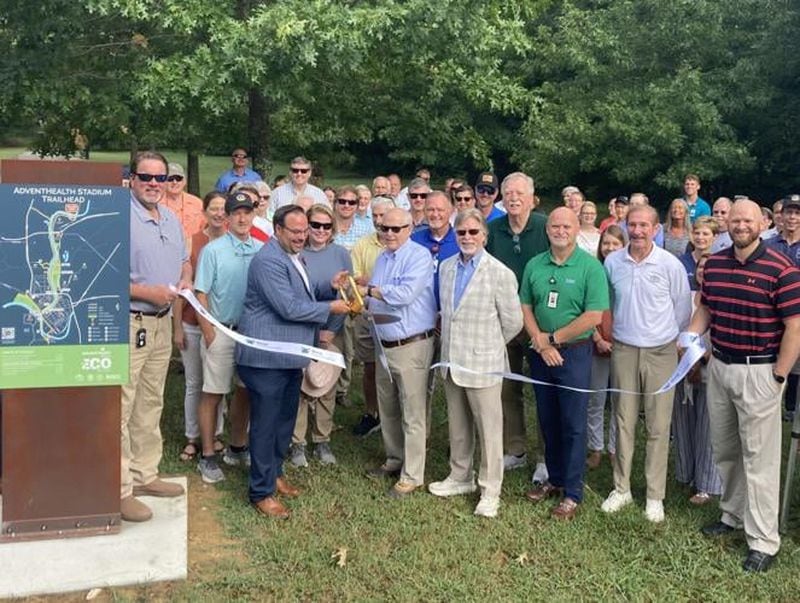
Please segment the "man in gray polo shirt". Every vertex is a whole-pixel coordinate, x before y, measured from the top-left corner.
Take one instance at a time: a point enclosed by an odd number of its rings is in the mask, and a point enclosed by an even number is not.
[[[168,167],[166,159],[160,153],[144,152],[137,155],[131,170],[130,323],[130,382],[122,387],[121,415],[121,517],[128,521],[146,521],[152,517],[152,511],[134,496],[174,497],[184,493],[182,486],[162,481],[157,475],[162,453],[162,439],[160,427],[164,388],[172,347],[172,331],[169,311],[179,289],[191,286],[191,266],[184,242],[181,224],[173,212],[159,203],[164,196]]]

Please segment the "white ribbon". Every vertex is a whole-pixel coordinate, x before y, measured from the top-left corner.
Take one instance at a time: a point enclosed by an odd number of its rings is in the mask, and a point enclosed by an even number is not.
[[[582,393],[608,392],[641,395],[656,395],[670,390],[682,380],[696,362],[700,360],[706,352],[705,344],[702,338],[698,338],[689,343],[674,372],[659,389],[651,393],[638,392],[614,388],[587,389],[555,384],[530,378],[515,373],[494,371],[488,372],[475,371],[453,363],[441,362],[434,364],[430,369],[443,368],[454,369],[478,376],[493,376],[532,384],[559,388]]]
[[[206,308],[201,305],[190,289],[184,289],[178,292],[200,315],[217,329],[244,346],[269,352],[298,356],[338,366],[345,370],[346,365],[342,354],[312,346],[290,342],[263,340],[245,336],[226,327],[211,315]]]

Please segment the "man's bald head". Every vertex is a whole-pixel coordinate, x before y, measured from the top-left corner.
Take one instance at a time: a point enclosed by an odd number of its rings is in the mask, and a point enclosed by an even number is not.
[[[729,227],[729,233],[733,241],[734,245],[737,249],[746,249],[758,241],[761,233],[762,215],[760,206],[756,203],[748,199],[742,199],[734,202],[731,208],[728,221]]]
[[[568,207],[559,207],[555,209],[549,214],[547,222],[549,224],[555,221],[567,220],[568,222],[573,223],[577,228],[579,225],[579,221],[576,213]]]

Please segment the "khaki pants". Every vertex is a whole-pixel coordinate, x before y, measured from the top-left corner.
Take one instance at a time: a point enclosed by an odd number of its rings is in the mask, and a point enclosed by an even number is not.
[[[312,442],[316,444],[330,441],[330,435],[333,429],[333,418],[336,402],[336,389],[335,384],[332,389],[324,395],[318,398],[312,398],[301,392],[298,408],[298,412],[292,439],[292,444],[305,444],[309,423],[309,415],[313,416],[310,424]]]
[[[376,363],[376,376],[379,411],[387,465],[393,469],[402,467],[401,480],[420,486],[424,483],[424,475],[426,452],[426,428],[428,375],[433,355],[434,341],[432,337],[424,340],[385,350],[392,381],[380,362]]]
[[[340,374],[336,387],[336,393],[348,397],[352,378],[352,368],[355,352],[354,318],[348,315],[345,320],[343,330],[337,334],[337,345],[343,354],[345,361],[345,367]]]
[[[723,522],[733,527],[744,527],[748,548],[773,555],[780,549],[780,538],[778,533],[781,453],[781,401],[784,385],[777,383],[772,376],[773,364],[753,365],[727,365],[712,357],[709,366],[707,400],[711,429],[712,451],[723,481],[723,492],[720,502]]]
[[[164,390],[172,348],[172,328],[170,315],[159,318],[143,316],[138,319],[131,313],[130,322],[130,371],[129,382],[122,387],[121,412],[121,499],[130,496],[134,485],[146,485],[157,478],[163,443],[160,428]],[[142,328],[146,329],[146,346],[136,349],[136,333]]]
[[[630,476],[635,444],[635,433],[641,401],[644,405],[646,429],[647,433],[645,471],[648,499],[663,500],[665,495],[671,421],[674,396],[674,391],[670,390],[661,394],[644,396],[620,393],[617,399],[616,413],[617,429],[617,441],[614,468],[614,485],[618,492],[630,492]],[[612,387],[626,390],[644,392],[655,391],[662,386],[674,371],[677,364],[677,354],[675,342],[651,348],[642,348],[631,346],[615,341],[611,359],[611,373]]]
[[[526,411],[523,387],[521,382],[513,380],[504,380],[502,387],[503,432],[503,444],[506,454],[520,456],[526,453],[528,448],[527,436]],[[527,336],[524,331],[507,345],[510,373],[523,374],[523,364],[527,348]],[[533,455],[536,462],[544,462],[544,449],[535,405],[531,404],[527,407],[533,422]]]
[[[483,388],[467,388],[455,385],[449,372],[444,384],[448,410],[450,449],[450,477],[458,481],[472,481],[474,477],[473,470],[473,460],[475,449],[475,431],[477,427],[481,458],[478,479],[483,495],[496,497],[500,496],[503,477],[503,447],[501,426],[503,420],[501,394],[502,384]]]

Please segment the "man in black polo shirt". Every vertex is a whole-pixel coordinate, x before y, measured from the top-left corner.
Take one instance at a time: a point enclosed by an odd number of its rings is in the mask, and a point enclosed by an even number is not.
[[[780,547],[778,528],[781,451],[781,421],[780,402],[786,377],[800,352],[800,272],[786,256],[768,247],[760,240],[761,212],[757,203],[741,199],[733,205],[729,218],[729,229],[734,246],[710,257],[705,266],[701,302],[686,333],[680,339],[684,343],[710,328],[712,348],[708,379],[708,409],[710,417],[713,454],[723,479],[724,489],[720,502],[721,520],[702,529],[706,536],[720,536],[743,526],[749,549],[743,568],[747,571],[767,571]]]

